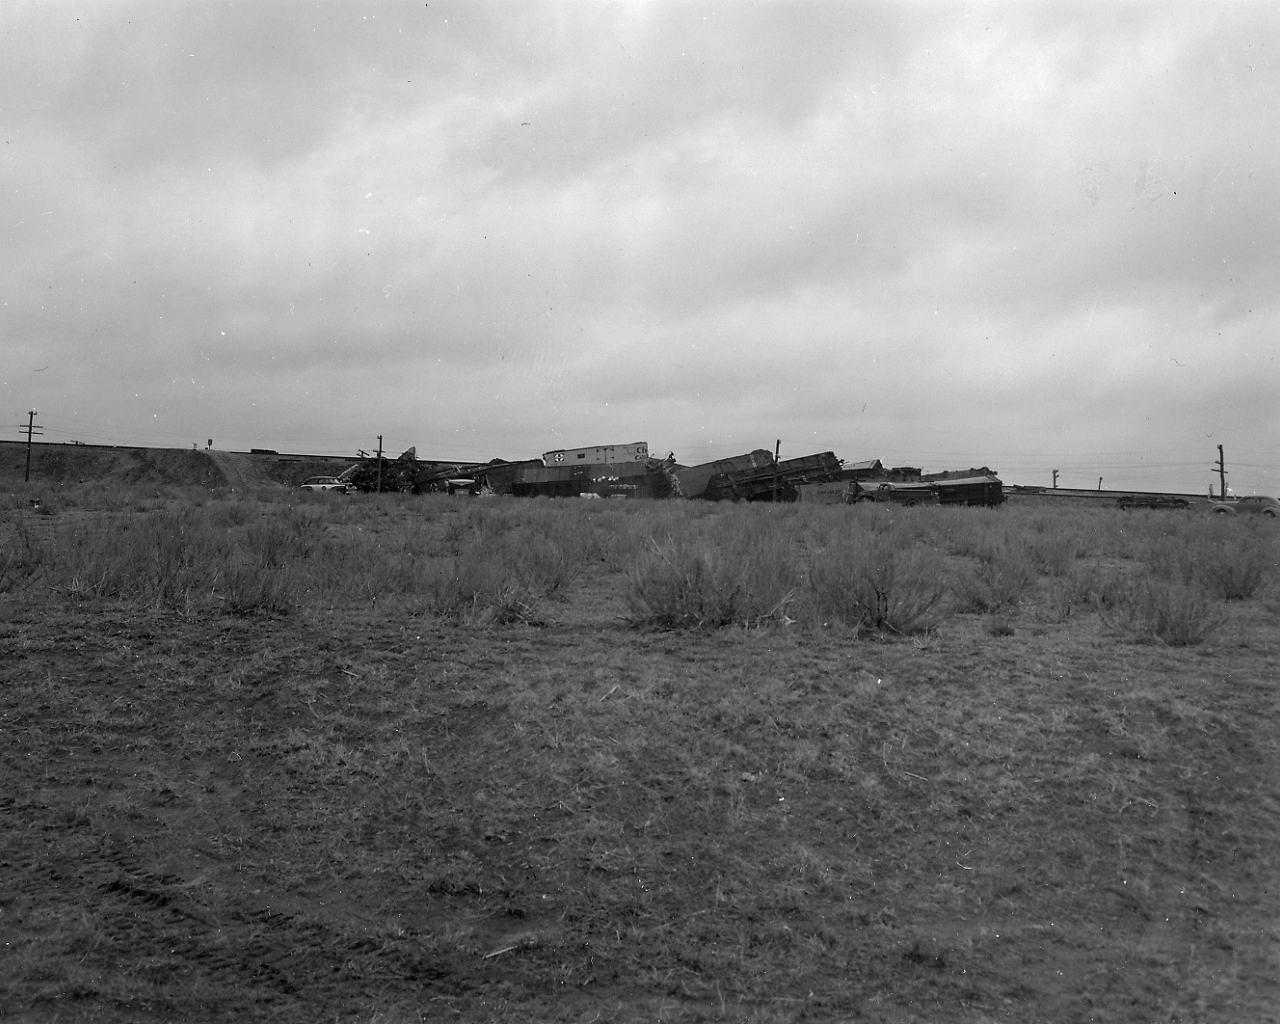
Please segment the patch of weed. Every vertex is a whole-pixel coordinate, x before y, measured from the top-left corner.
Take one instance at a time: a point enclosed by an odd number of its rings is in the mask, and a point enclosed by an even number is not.
[[[1194,646],[1202,643],[1223,624],[1224,618],[1220,603],[1197,585],[1142,574],[1113,591],[1110,597],[1111,607],[1104,612],[1104,618],[1141,642],[1159,642],[1173,646]]]
[[[712,629],[730,625],[756,626],[766,622],[783,620],[795,597],[799,579],[798,561],[792,540],[767,530],[761,520],[735,517],[683,536],[650,537],[628,578],[627,601],[635,623],[671,628]]]
[[[956,576],[954,587],[960,611],[972,612],[996,612],[1014,608],[1027,596],[1037,576],[1036,556],[1027,544],[1017,539],[1001,538],[981,545],[977,551],[977,565],[963,568]]]
[[[899,548],[888,534],[865,534],[848,530],[831,536],[825,546],[812,553],[806,592],[806,609],[810,621],[834,621],[857,627],[906,634],[923,632],[935,626],[945,613],[944,602],[947,590],[939,553],[924,547]]]

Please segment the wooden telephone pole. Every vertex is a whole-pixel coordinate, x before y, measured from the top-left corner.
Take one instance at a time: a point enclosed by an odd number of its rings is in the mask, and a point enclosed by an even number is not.
[[[1222,444],[1217,445],[1219,456],[1216,466],[1220,479],[1220,500],[1225,501],[1226,499],[1224,449]]]
[[[38,413],[33,409],[29,411],[29,421],[25,431],[27,435],[26,454],[26,465],[24,477],[24,482],[29,482],[30,474],[32,447],[32,439],[33,435],[38,436],[42,433],[42,428],[34,424],[34,416]]]

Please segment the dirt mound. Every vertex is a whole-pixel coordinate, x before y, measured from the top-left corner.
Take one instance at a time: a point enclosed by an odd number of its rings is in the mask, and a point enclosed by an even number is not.
[[[356,460],[337,458],[189,449],[142,448],[55,444],[33,444],[31,458],[31,481],[70,483],[100,481],[117,483],[206,487],[228,487],[238,490],[271,485],[295,486],[311,475],[338,475]],[[25,442],[0,442],[0,479],[7,481],[22,480],[27,458]]]
[[[31,481],[75,482],[101,480],[129,484],[169,484],[210,487],[223,486],[228,482],[221,468],[204,452],[196,450],[105,447],[80,445],[37,444],[32,446],[31,465]],[[8,480],[21,479],[25,472],[26,456],[25,443],[0,443],[0,476]]]

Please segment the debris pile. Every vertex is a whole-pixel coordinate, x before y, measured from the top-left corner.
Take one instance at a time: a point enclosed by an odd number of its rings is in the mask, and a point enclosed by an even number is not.
[[[415,492],[417,488],[416,481],[419,469],[415,447],[411,447],[394,460],[382,458],[367,458],[349,468],[337,477],[342,481],[348,483],[363,492]]]

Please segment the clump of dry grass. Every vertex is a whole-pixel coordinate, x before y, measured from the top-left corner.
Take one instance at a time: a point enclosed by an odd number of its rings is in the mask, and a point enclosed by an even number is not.
[[[1259,549],[1241,551],[1231,550],[1227,557],[1204,567],[1202,577],[1207,586],[1225,600],[1245,600],[1253,598],[1266,583],[1272,567],[1266,564]]]
[[[1069,572],[1048,581],[1042,593],[1040,606],[1042,617],[1049,622],[1064,622],[1079,610],[1107,612],[1115,608],[1127,592],[1129,574],[1118,570],[1103,571],[1095,566],[1074,566]]]
[[[1228,601],[1252,599],[1261,591],[1276,571],[1278,558],[1277,545],[1272,531],[1258,532],[1256,523],[1198,522],[1149,540],[1143,559],[1155,575],[1187,585],[1198,584],[1217,597]]]
[[[1063,577],[1071,572],[1080,553],[1080,540],[1073,532],[1053,533],[1045,532],[1029,535],[1027,542],[1028,547],[1038,569],[1044,574],[1055,577]]]
[[[470,518],[471,536],[457,539],[462,548],[454,557],[424,563],[428,609],[436,614],[481,625],[534,621],[540,602],[566,588],[583,572],[587,548],[576,538],[577,519],[563,510],[536,516],[535,521],[518,526],[503,520],[495,530],[486,526],[484,518]]]
[[[16,522],[11,538],[7,538],[0,552],[0,592],[6,592],[17,587],[38,573],[48,557],[47,546],[39,540],[31,529],[21,522]]]
[[[1214,543],[1207,558],[1202,558],[1199,568],[1199,577],[1209,589],[1224,600],[1246,600],[1255,597],[1265,586],[1276,570],[1276,551],[1274,543],[1269,545],[1255,540],[1247,540],[1243,543]]]
[[[224,609],[233,615],[249,615],[258,614],[283,615],[292,612],[298,605],[299,589],[292,573],[283,567],[248,564],[240,564],[229,567],[221,582],[220,593]]]
[[[629,579],[628,605],[636,622],[667,627],[714,628],[730,624],[737,619],[741,588],[729,560],[713,544],[668,536],[660,541],[650,537],[650,547],[640,554]]]
[[[830,536],[826,544],[813,553],[806,587],[806,610],[814,621],[837,621],[856,627],[905,634],[923,632],[935,626],[945,613],[944,602],[947,590],[939,553],[930,547],[899,547],[888,533],[866,534],[849,530]]]
[[[953,508],[930,509],[931,518],[943,524],[940,545],[947,554],[963,557],[977,555],[992,543],[998,532],[1003,530],[1005,510]]]
[[[222,576],[232,542],[206,525],[204,514],[196,509],[176,512],[156,512],[140,516],[117,515],[60,529],[50,543],[50,568],[69,593],[78,597],[117,597],[140,601],[155,607],[186,611],[209,601],[217,580]]]
[[[1114,580],[1105,603],[1100,596],[1097,606],[1104,620],[1140,642],[1156,642],[1174,646],[1195,646],[1204,642],[1225,621],[1221,605],[1200,586],[1144,574],[1123,582]]]
[[[982,544],[977,551],[977,564],[959,572],[953,585],[961,611],[990,613],[1013,608],[1021,603],[1035,582],[1037,575],[1037,565],[1035,555],[1027,544],[1017,539],[1003,538]]]
[[[755,626],[788,618],[786,612],[794,600],[800,580],[794,541],[773,531],[763,519],[741,516],[720,520],[705,528],[688,527],[681,535],[669,534],[660,540],[651,536],[628,577],[627,600],[634,623],[672,628],[717,628],[730,625]]]
[[[541,595],[510,566],[505,564],[480,548],[473,548],[437,569],[429,587],[428,607],[434,614],[447,618],[455,618],[476,625],[499,625],[531,620],[537,608]]]

